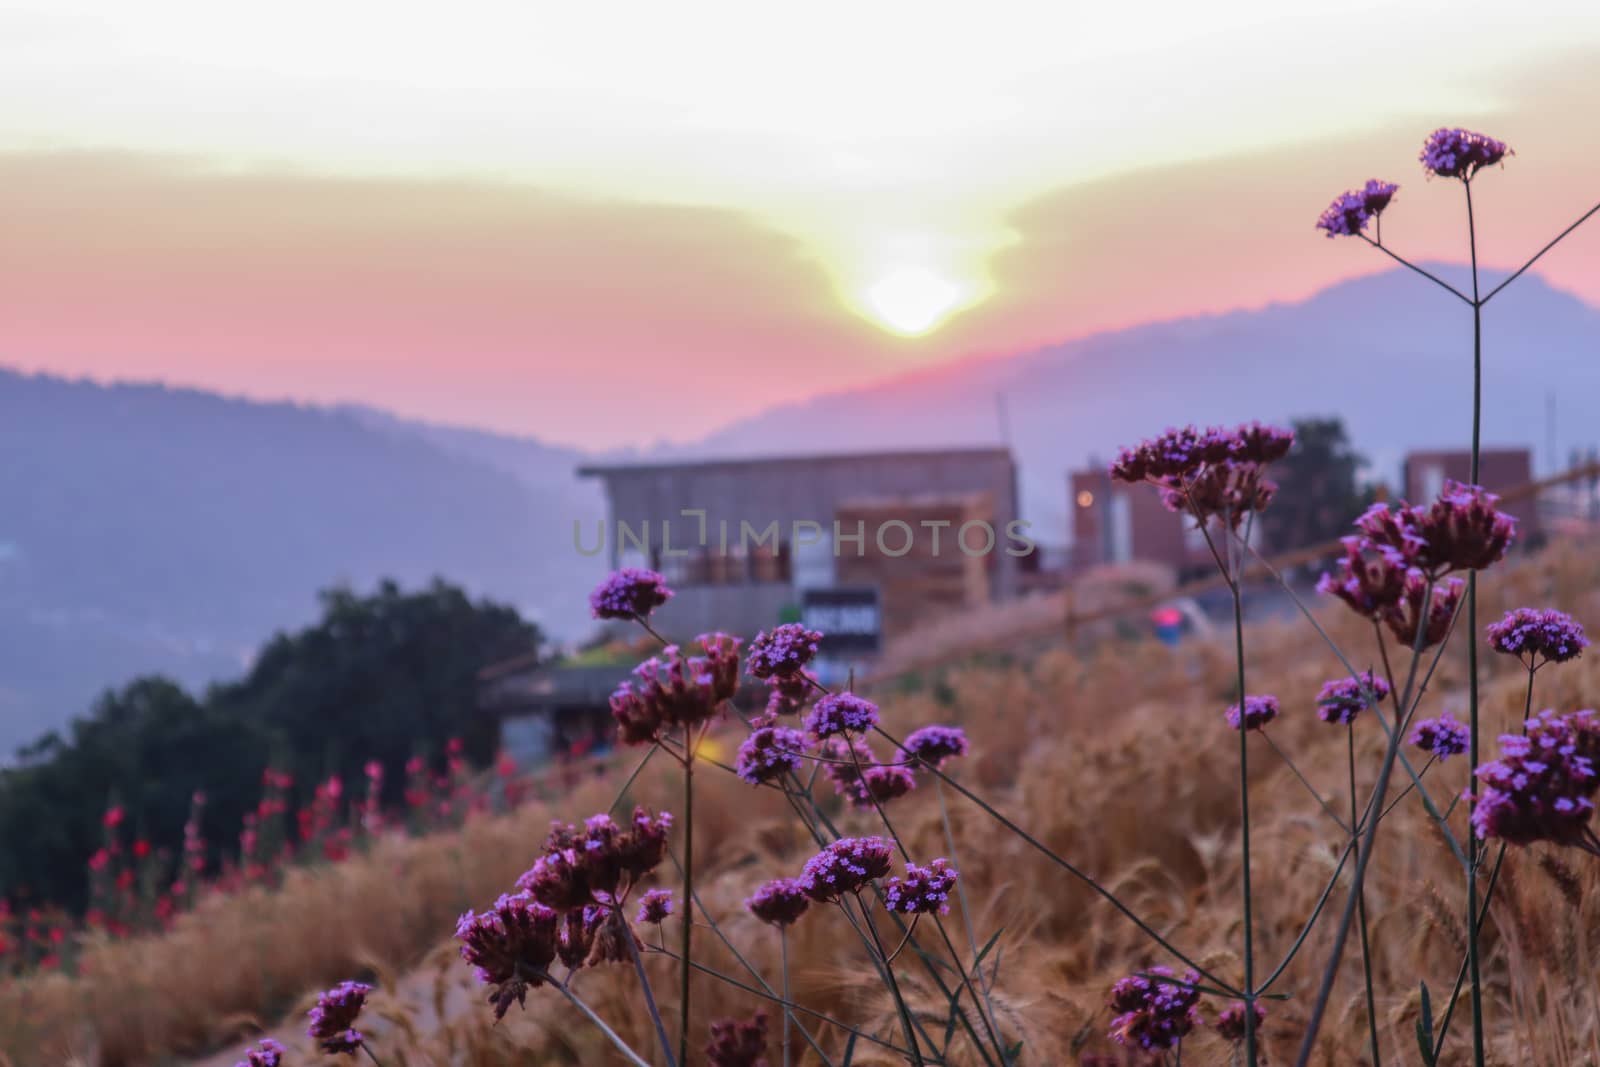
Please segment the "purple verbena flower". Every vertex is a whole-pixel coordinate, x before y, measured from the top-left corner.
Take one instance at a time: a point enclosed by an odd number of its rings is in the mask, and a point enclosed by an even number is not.
[[[1359,713],[1390,695],[1391,690],[1387,682],[1369,672],[1359,677],[1343,677],[1325,682],[1319,691],[1317,714],[1322,721],[1340,725],[1352,723]]]
[[[1429,135],[1418,157],[1426,170],[1435,175],[1468,181],[1485,167],[1501,163],[1505,156],[1514,154],[1504,142],[1485,135],[1460,128],[1439,128]]]
[[[767,882],[745,901],[745,905],[754,916],[764,922],[780,926],[787,926],[798,920],[810,906],[810,898],[799,879],[780,878]]]
[[[948,899],[960,873],[943,858],[937,858],[925,868],[908,863],[904,877],[897,876],[889,879],[884,888],[885,904],[888,910],[911,914],[948,913]]]
[[[758,678],[791,677],[802,671],[817,654],[823,634],[809,629],[799,623],[788,623],[776,627],[770,632],[763,631],[751,642],[748,654],[748,672]]]
[[[1334,198],[1321,214],[1316,223],[1316,228],[1325,232],[1325,236],[1331,239],[1336,236],[1355,236],[1365,231],[1370,215],[1362,195],[1353,191],[1345,191]]]
[[[1278,717],[1280,710],[1279,702],[1275,696],[1268,695],[1246,696],[1242,717],[1239,705],[1231,706],[1226,713],[1226,720],[1233,729],[1260,730]]]
[[[714,1021],[711,1025],[711,1041],[706,1047],[707,1067],[767,1067],[768,1063],[765,1057],[767,1042],[767,1018],[765,1013],[758,1010],[751,1019],[744,1021],[729,1019]]]
[[[768,715],[777,716],[797,713],[801,711],[814,690],[818,691],[813,676],[803,670],[789,676],[773,676],[767,680],[769,696],[765,711]]]
[[[633,679],[621,683],[610,698],[610,708],[619,728],[619,739],[626,744],[655,743],[666,729],[692,727],[713,718],[738,689],[739,640],[718,632],[697,638],[704,654],[686,657],[678,646],[670,646],[633,669]]]
[[[874,703],[851,693],[835,693],[823,697],[813,707],[806,717],[805,724],[812,737],[819,741],[833,737],[853,733],[863,733],[877,726],[879,720],[878,709]]]
[[[1511,844],[1526,845],[1539,840],[1597,850],[1593,833],[1588,826],[1594,807],[1592,798],[1600,782],[1592,757],[1594,737],[1582,738],[1570,718],[1547,710],[1530,721],[1525,735],[1501,735],[1501,757],[1476,769],[1475,776],[1480,783],[1472,816],[1474,830],[1482,840],[1495,836]]]
[[[950,758],[966,756],[968,749],[968,742],[964,731],[958,727],[939,725],[931,725],[917,729],[907,736],[900,748],[900,759],[907,762],[920,761],[934,768],[939,768]]]
[[[597,619],[642,619],[647,617],[658,607],[666,603],[673,595],[660,574],[652,570],[641,568],[624,568],[610,574],[590,595],[590,604],[593,617]]]
[[[1120,1044],[1148,1051],[1168,1050],[1178,1045],[1184,1037],[1203,1022],[1196,1008],[1200,995],[1198,990],[1190,987],[1200,979],[1197,973],[1190,971],[1184,977],[1187,986],[1139,974],[1120,979],[1113,987],[1108,1005],[1116,1015],[1111,1024],[1110,1037]],[[1169,967],[1155,966],[1147,969],[1147,975],[1168,979],[1175,977]]]
[[[916,787],[916,777],[908,766],[891,764],[878,764],[866,768],[861,774],[860,783],[867,799],[865,803],[858,802],[858,806],[875,806],[906,795]]]
[[[654,888],[647,891],[641,899],[636,919],[639,924],[660,925],[673,913],[674,907],[673,891],[662,888]]]
[[[555,822],[541,854],[517,882],[517,888],[530,893],[539,902],[558,911],[620,900],[625,893],[659,865],[665,857],[672,816],[664,811],[656,815],[638,806],[627,829],[619,826],[605,813],[590,818],[580,827]]]
[[[1429,648],[1442,642],[1448,634],[1465,588],[1465,582],[1460,577],[1452,577],[1433,583],[1431,597],[1424,606],[1424,599],[1428,594],[1428,582],[1420,572],[1414,570],[1407,573],[1401,599],[1383,612],[1382,619],[1396,639],[1406,648]],[[1418,645],[1418,628],[1423,631]]]
[[[1220,1013],[1216,1021],[1215,1026],[1218,1036],[1232,1043],[1237,1044],[1245,1040],[1245,1005],[1241,1002],[1235,1002]],[[1259,1034],[1266,1017],[1265,1011],[1259,1003],[1252,1005],[1255,1018],[1254,1029]]]
[[[347,1053],[353,1055],[365,1044],[365,1035],[353,1028],[373,987],[363,983],[347,981],[320,994],[315,1005],[307,1015],[311,1021],[306,1034],[318,1043],[321,1051],[328,1054]]]
[[[1515,535],[1516,519],[1496,508],[1500,497],[1477,486],[1446,480],[1441,496],[1428,507],[1375,504],[1355,524],[1371,546],[1387,546],[1397,552],[1406,565],[1435,578],[1458,570],[1482,570],[1503,558]]]
[[[246,1059],[237,1063],[234,1067],[280,1067],[281,1059],[285,1054],[285,1048],[273,1039],[267,1038],[262,1040],[253,1048],[246,1052]]]
[[[837,901],[844,894],[858,890],[872,881],[887,875],[890,869],[893,846],[885,838],[873,836],[860,838],[844,838],[834,842],[807,861],[798,880],[803,891],[814,900],[821,902]]]
[[[769,724],[757,726],[739,747],[736,763],[738,777],[754,785],[759,785],[781,777],[786,773],[799,770],[810,747],[806,735],[797,729]]]
[[[1442,762],[1453,756],[1467,751],[1470,743],[1470,731],[1467,725],[1457,720],[1446,711],[1439,716],[1417,722],[1409,738],[1411,743],[1429,752]]]
[[[525,1005],[526,990],[543,985],[547,970],[558,955],[558,916],[556,911],[539,903],[526,891],[500,896],[491,910],[478,914],[468,911],[459,918],[455,934],[463,960],[474,967],[480,982],[495,987],[489,997],[497,1018],[503,1017],[513,1001]]]
[[[1485,631],[1490,645],[1497,652],[1518,657],[1532,670],[1547,662],[1563,662],[1577,657],[1589,643],[1581,624],[1567,614],[1558,611],[1519,608],[1507,613],[1503,619],[1488,626]]]

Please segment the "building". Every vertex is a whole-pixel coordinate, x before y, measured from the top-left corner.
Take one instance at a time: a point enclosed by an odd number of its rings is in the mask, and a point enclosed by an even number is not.
[[[477,710],[498,720],[501,748],[521,766],[534,765],[564,753],[594,754],[613,745],[617,729],[609,710],[609,698],[620,683],[628,678],[632,664],[586,665],[542,665],[533,654],[490,665],[478,673]]]
[[[1447,479],[1465,483],[1470,481],[1470,452],[1466,450],[1431,450],[1408,453],[1403,460],[1401,482],[1405,499],[1412,504],[1427,504],[1439,496]],[[1478,483],[1491,492],[1502,493],[1533,483],[1532,454],[1529,448],[1481,449]],[[1534,545],[1542,541],[1543,533],[1535,498],[1530,496],[1511,501],[1504,508],[1518,520],[1517,541],[1523,544]]]
[[[958,573],[963,593],[989,601],[1016,596],[1027,534],[1018,521],[1017,471],[1010,451],[999,447],[580,467],[578,474],[604,482],[609,517],[599,530],[578,530],[577,549],[585,554],[605,553],[611,566],[648,566],[664,574],[677,595],[651,620],[674,639],[718,629],[745,636],[798,616],[805,592],[863,584],[879,590],[886,615],[902,621],[950,604],[947,573]],[[946,590],[925,597],[917,576]]]
[[[1106,564],[1122,564],[1136,561],[1162,563],[1181,576],[1216,566],[1204,539],[1191,517],[1168,511],[1155,487],[1114,482],[1103,464],[1072,472],[1069,477],[1071,527],[1070,570],[1075,573]]]

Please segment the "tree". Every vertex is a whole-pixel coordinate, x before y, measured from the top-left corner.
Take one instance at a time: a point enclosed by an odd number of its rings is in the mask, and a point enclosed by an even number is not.
[[[267,727],[284,742],[281,762],[302,782],[338,773],[348,782],[358,781],[368,759],[384,764],[388,800],[397,801],[403,788],[402,764],[420,751],[437,755],[452,737],[462,738],[469,761],[481,765],[493,757],[497,724],[476,712],[476,673],[488,663],[539,649],[541,634],[512,608],[487,601],[473,602],[458,588],[437,580],[421,591],[404,594],[394,582],[383,582],[373,595],[364,597],[342,587],[321,593],[322,620],[299,632],[274,636],[244,680],[213,689],[208,700],[234,714]]]
[[[292,773],[308,792],[313,781],[337,773],[354,786],[368,759],[383,762],[392,804],[404,788],[403,764],[413,753],[440,753],[452,736],[464,739],[467,759],[482,766],[494,755],[496,724],[475,711],[477,671],[490,662],[539,650],[541,633],[509,606],[470,599],[458,588],[437,580],[413,594],[385,581],[371,597],[338,588],[321,593],[322,619],[308,629],[274,635],[244,679],[213,688],[199,701],[171,679],[144,676],[102,696],[87,715],[19,751],[17,765],[0,770],[0,898],[84,907],[88,890],[86,861],[104,840],[103,817],[109,802],[123,808],[126,831],[156,848],[179,850],[192,793],[205,792],[205,836],[229,845],[260,796],[262,772],[269,764]]]
[[[1365,461],[1351,446],[1340,417],[1294,419],[1295,441],[1288,455],[1272,467],[1271,477],[1279,486],[1269,508],[1261,514],[1264,535],[1273,550],[1294,550],[1344,535],[1370,499],[1358,485],[1356,474]]]

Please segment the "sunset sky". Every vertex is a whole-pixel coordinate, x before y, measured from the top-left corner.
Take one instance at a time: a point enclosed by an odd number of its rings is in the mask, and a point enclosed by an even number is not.
[[[1472,126],[1511,142],[1517,157],[1479,182],[1484,261],[1512,267],[1600,197],[1600,4],[1572,3],[1115,4],[894,2],[567,4],[506,0],[219,3],[0,0],[0,365],[101,379],[157,379],[261,397],[370,403],[413,415],[596,447],[691,439],[768,405],[962,357],[999,355],[1141,321],[1298,299],[1333,281],[1385,265],[1369,248],[1320,239],[1311,224],[1333,194],[1374,175],[1402,183],[1384,235],[1414,257],[1465,259],[1460,186],[1424,179],[1415,155],[1425,134],[1440,124]],[[1600,228],[1549,257],[1546,277],[1600,305]]]

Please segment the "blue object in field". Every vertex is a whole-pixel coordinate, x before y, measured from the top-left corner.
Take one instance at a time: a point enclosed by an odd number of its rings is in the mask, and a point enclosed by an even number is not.
[[[1157,640],[1169,646],[1176,646],[1181,638],[1184,619],[1182,612],[1175,607],[1162,607],[1152,612],[1150,617]]]

